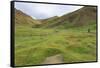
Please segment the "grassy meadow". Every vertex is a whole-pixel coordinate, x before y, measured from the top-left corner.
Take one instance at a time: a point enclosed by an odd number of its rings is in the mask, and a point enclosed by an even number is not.
[[[33,28],[29,26],[23,26],[19,25],[18,27],[18,24],[15,28],[15,64],[16,66],[31,65],[38,65],[43,63],[47,57],[53,56],[59,54],[63,57],[63,62],[65,63],[78,62],[95,61],[96,59],[96,25],[92,24],[94,25],[91,25],[91,32],[87,32],[88,26],[76,28],[63,29],[51,28]]]
[[[15,8],[15,46],[15,55],[15,66],[21,66],[32,65],[49,64],[56,64],[59,60],[59,63],[64,63],[81,62],[85,62],[96,61],[96,29],[97,23],[96,25],[97,11],[97,7],[92,7],[86,6],[85,8],[85,6],[75,11],[68,13],[65,14],[61,16],[56,16],[50,17],[47,15],[49,17],[43,18],[35,18],[35,15],[33,18],[27,14],[20,10]],[[37,13],[36,16],[45,17],[46,14],[45,13],[41,15],[40,13]],[[36,9],[32,8],[30,9],[34,9],[34,10]],[[48,11],[47,8],[46,11]],[[67,10],[66,11],[67,13]]]

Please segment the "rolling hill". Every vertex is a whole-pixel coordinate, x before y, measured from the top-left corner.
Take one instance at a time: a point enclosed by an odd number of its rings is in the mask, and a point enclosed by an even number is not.
[[[23,12],[19,10],[15,9],[15,23],[18,25],[29,25],[33,26],[34,25],[41,24],[41,22],[32,18],[32,17]]]
[[[58,17],[56,16],[48,19],[44,19],[43,22],[47,22],[49,24],[44,24],[44,27],[50,27],[48,28],[53,27],[57,27],[66,28],[73,27],[82,26],[86,25],[84,26],[89,25],[95,23],[96,23],[96,10],[97,12],[96,7],[84,7],[82,8],[81,8],[75,11],[68,14],[62,15],[64,16]]]
[[[33,27],[37,27],[40,28],[38,27],[49,28],[70,28],[74,27],[87,26],[92,24],[92,25],[96,23],[96,10],[97,12],[96,7],[83,7],[75,11],[64,15],[60,17],[56,16],[45,19],[39,20],[34,19],[30,16],[19,10],[15,9],[15,20],[16,24],[25,25],[29,25]]]

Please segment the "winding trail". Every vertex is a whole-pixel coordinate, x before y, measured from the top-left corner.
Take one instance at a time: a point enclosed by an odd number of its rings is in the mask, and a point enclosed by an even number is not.
[[[46,58],[44,62],[41,64],[55,64],[60,63],[64,63],[62,55],[58,54],[57,55],[51,56]]]

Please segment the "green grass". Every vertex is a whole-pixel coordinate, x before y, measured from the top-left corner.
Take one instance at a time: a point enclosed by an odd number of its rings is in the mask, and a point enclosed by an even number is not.
[[[65,63],[76,62],[93,61],[97,60],[96,59],[96,35],[95,30],[96,32],[95,25],[92,25],[92,29],[90,33],[87,32],[88,26],[87,28],[85,27],[77,28],[65,29],[47,28],[34,28],[26,26],[16,26],[15,33],[15,64],[16,66],[27,65],[32,65],[41,64],[47,57],[52,56],[57,54],[61,54],[63,57]]]

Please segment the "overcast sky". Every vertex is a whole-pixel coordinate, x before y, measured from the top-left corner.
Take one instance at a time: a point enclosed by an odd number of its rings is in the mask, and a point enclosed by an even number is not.
[[[65,5],[61,5],[47,4],[43,4],[37,3],[39,4],[35,3],[30,3],[20,2],[16,2],[15,4],[15,8],[20,10],[34,18],[39,19],[43,19],[55,16],[61,16],[70,12],[72,12],[81,8],[82,7],[84,6],[77,6]]]

